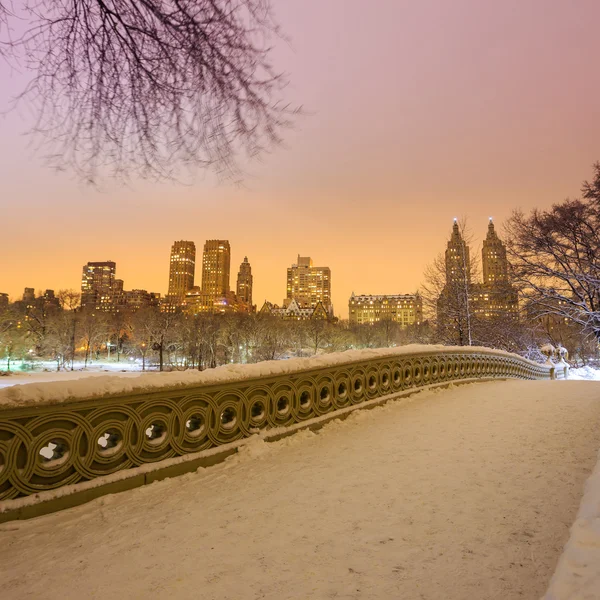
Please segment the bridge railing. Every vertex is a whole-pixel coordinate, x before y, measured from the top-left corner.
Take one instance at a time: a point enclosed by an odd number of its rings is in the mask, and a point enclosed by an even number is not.
[[[243,378],[243,368],[237,379],[219,383],[153,388],[134,393],[120,394],[19,407],[0,405],[0,500],[13,499],[43,492],[183,456],[240,440],[266,428],[280,428],[310,421],[349,407],[358,407],[373,399],[393,397],[406,391],[434,384],[493,378],[551,379],[552,367],[547,364],[537,364],[516,355],[491,350],[463,348],[405,353],[392,349],[373,358],[340,360],[339,353],[334,364],[302,369],[301,359],[295,362],[300,366],[284,373],[258,378]]]

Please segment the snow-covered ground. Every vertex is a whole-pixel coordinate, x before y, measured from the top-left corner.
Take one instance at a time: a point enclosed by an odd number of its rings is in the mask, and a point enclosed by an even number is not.
[[[600,441],[600,384],[587,381],[512,381],[483,383],[423,392],[369,411],[357,411],[344,422],[333,422],[317,433],[304,432],[269,445],[257,438],[225,463],[37,519],[0,525],[0,577],[2,600],[26,598],[144,598],[157,593],[176,599],[380,599],[401,598],[488,599],[539,598],[546,590],[578,510],[585,481],[595,464]],[[566,560],[566,571],[556,574],[552,599],[600,598],[600,561],[585,561],[585,544],[600,547],[598,529],[584,535],[583,546],[573,539],[578,561]],[[573,585],[596,578],[589,596],[578,595]],[[587,508],[587,523],[598,524],[600,489],[592,516]],[[568,577],[576,565],[578,577]]]
[[[132,361],[111,362],[107,361],[94,361],[86,366],[83,362],[76,362],[73,369],[57,371],[55,363],[49,362],[43,362],[35,363],[35,370],[21,370],[14,366],[12,371],[6,376],[6,365],[0,362],[0,371],[4,374],[0,375],[0,389],[17,385],[22,385],[30,383],[39,383],[61,381],[72,381],[92,376],[105,375],[127,376],[138,375],[142,373],[142,365]]]
[[[600,381],[600,369],[595,368],[587,366],[583,367],[569,369],[569,379],[576,380],[591,380]]]
[[[85,369],[70,371],[37,371],[19,372],[6,376],[0,376],[0,389],[7,388],[18,385],[33,384],[43,384],[51,382],[66,382],[78,380],[91,377],[108,376],[117,377],[136,377],[140,375],[141,371],[131,370],[112,370],[100,368],[94,369]]]

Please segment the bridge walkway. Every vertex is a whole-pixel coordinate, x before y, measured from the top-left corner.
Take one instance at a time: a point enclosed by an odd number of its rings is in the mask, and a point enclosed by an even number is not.
[[[157,591],[175,599],[297,599],[484,598],[488,599],[537,598],[544,593],[578,510],[584,482],[593,468],[600,445],[600,398],[598,383],[578,381],[499,381],[424,392],[370,411],[359,411],[345,421],[332,423],[317,433],[306,431],[272,444],[255,441],[225,463],[188,475],[98,499],[86,505],[30,520],[0,524],[0,577],[3,599],[32,598],[144,598]]]

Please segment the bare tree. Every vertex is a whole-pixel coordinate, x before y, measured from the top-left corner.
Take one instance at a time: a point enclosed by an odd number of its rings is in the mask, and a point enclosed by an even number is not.
[[[259,315],[257,322],[257,346],[254,357],[258,360],[274,360],[280,358],[285,352],[289,346],[289,337],[290,331],[289,324],[276,317],[268,315]]]
[[[65,310],[74,310],[79,306],[81,298],[81,293],[76,291],[72,289],[62,289],[57,292],[57,297],[59,301],[60,306]]]
[[[57,305],[46,301],[43,295],[39,293],[33,304],[27,308],[26,314],[23,320],[23,328],[33,347],[37,355],[42,354],[46,341],[46,339],[49,334],[49,324],[53,316],[61,310]]]
[[[327,345],[327,322],[320,319],[311,319],[306,322],[306,332],[310,348],[312,351],[313,355],[316,355],[320,349],[324,349]]]
[[[22,325],[19,313],[12,307],[10,307],[0,315],[0,358],[6,359],[7,371],[11,371],[11,363],[18,358],[23,358],[27,346],[26,333]]]
[[[158,178],[176,178],[181,167],[213,166],[220,174],[239,176],[236,157],[241,150],[251,157],[280,141],[280,130],[288,124],[293,112],[280,101],[284,79],[270,64],[271,39],[281,34],[273,18],[269,0],[21,0],[16,18],[29,21],[30,27],[20,39],[10,40],[6,21],[12,15],[0,5],[0,44],[25,58],[25,65],[34,75],[20,98],[32,100],[40,115],[35,129],[49,145],[49,162],[60,167],[68,165],[89,182],[106,170],[124,178],[133,173]]]
[[[370,324],[352,324],[350,327],[351,334],[354,339],[354,345],[359,348],[373,348],[377,346],[377,330]]]
[[[131,334],[131,315],[124,311],[119,311],[109,316],[108,321],[108,337],[107,350],[108,358],[110,355],[110,345],[114,339],[115,350],[117,363],[119,362],[124,344]]]
[[[133,327],[134,336],[139,342],[140,351],[144,348],[143,359],[145,368],[146,348],[149,347],[158,353],[159,363],[159,370],[163,372],[165,354],[173,340],[175,329],[181,317],[178,313],[162,312],[156,307],[146,307],[135,313],[135,319]]]
[[[146,309],[142,309],[131,316],[131,336],[129,342],[130,351],[141,356],[142,360],[142,370],[145,372],[148,353],[152,350],[151,335],[151,329],[146,326],[148,314]]]
[[[600,163],[594,164],[594,178],[592,182],[585,182],[583,186],[583,199],[566,200],[544,211],[536,209],[526,216],[522,211],[515,211],[505,227],[508,235],[507,252],[511,259],[514,275],[531,312],[539,317],[553,315],[573,322],[600,341]]]
[[[85,311],[79,314],[78,323],[79,327],[80,339],[84,349],[84,368],[87,368],[88,362],[94,353],[98,354],[100,347],[107,339],[109,332],[108,320],[106,315],[102,313],[94,313],[90,311]]]
[[[328,337],[329,349],[334,352],[345,351],[355,346],[356,341],[348,320],[340,320],[333,324],[328,327]]]
[[[376,331],[379,339],[379,345],[382,347],[390,347],[393,343],[397,341],[399,331],[401,327],[399,323],[388,316],[385,317],[375,324]]]
[[[74,347],[74,337],[76,322],[79,314],[74,311],[61,310],[53,313],[50,317],[48,324],[48,333],[45,339],[43,348],[44,354],[56,362],[58,372],[61,368],[65,368],[70,361],[73,369]]]

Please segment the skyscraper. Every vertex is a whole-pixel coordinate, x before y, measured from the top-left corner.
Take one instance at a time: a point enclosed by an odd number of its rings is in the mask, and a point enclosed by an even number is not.
[[[314,267],[311,257],[302,257],[298,255],[297,263],[287,269],[287,296],[284,305],[286,305],[294,298],[301,308],[309,307],[315,308],[320,301],[327,311],[331,311],[331,272],[329,267]]]
[[[493,222],[490,218],[486,240],[483,243],[482,253],[483,283],[472,281],[469,248],[460,233],[458,224],[455,219],[451,236],[446,248],[445,259],[446,282],[438,301],[438,327],[447,332],[456,331],[458,337],[454,339],[461,345],[471,342],[471,332],[475,332],[479,339],[485,339],[485,329],[481,324],[492,319],[518,319],[518,298],[516,289],[510,284],[508,273],[509,269],[505,246],[496,234]]]
[[[213,299],[227,296],[230,290],[230,245],[228,240],[207,240],[204,246],[202,270],[202,293]]]
[[[116,283],[119,282],[122,291],[122,280],[115,280],[116,267],[116,263],[112,261],[106,261],[104,262],[88,262],[83,268],[81,290],[81,307],[109,311],[113,309],[114,296]]]
[[[506,248],[495,232],[495,228],[491,217],[489,218],[488,230],[486,238],[483,242],[482,256],[483,282],[486,285],[503,284],[508,284],[508,263],[506,255]]]
[[[170,304],[182,304],[186,293],[194,286],[195,263],[196,255],[196,248],[193,241],[174,241],[171,248],[168,295]]]
[[[237,278],[236,292],[238,301],[243,303],[251,307],[252,305],[252,296],[253,278],[251,270],[251,266],[246,256],[244,257],[244,261],[241,263]]]
[[[471,278],[470,265],[470,250],[460,232],[457,219],[454,219],[453,227],[451,237],[447,244],[447,248],[445,252],[446,279],[447,285],[470,283]]]

